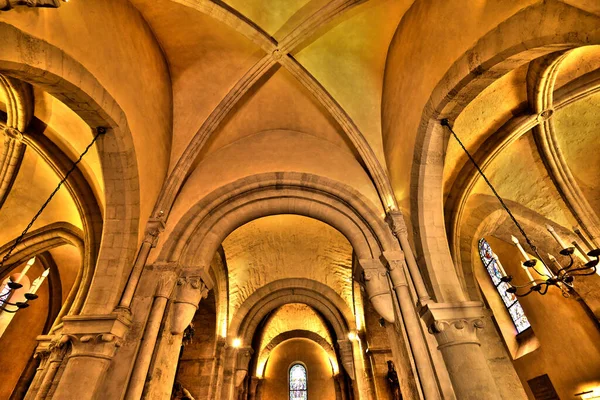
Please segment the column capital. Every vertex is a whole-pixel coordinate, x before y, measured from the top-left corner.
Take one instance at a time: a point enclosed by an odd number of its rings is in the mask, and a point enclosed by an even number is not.
[[[12,127],[6,126],[1,126],[2,130],[6,138],[8,138],[14,140],[18,142],[22,142],[24,137],[23,133],[17,129]]]
[[[482,303],[474,301],[454,303],[428,303],[421,309],[420,314],[427,326],[430,333],[434,335],[438,342],[438,349],[463,344],[473,344],[480,345],[477,335],[477,329],[484,328],[484,311]]]
[[[340,354],[340,356],[344,369],[352,380],[355,380],[355,374],[353,354],[353,349],[352,342],[348,339],[344,339],[342,340],[338,340],[337,343]]]
[[[212,286],[212,282],[203,271],[199,274],[183,274],[178,278],[173,291],[173,308],[171,312],[171,325],[170,329],[172,335],[182,334],[187,327],[191,322],[201,300],[208,296],[208,292]]]
[[[240,386],[247,375],[249,368],[249,364],[254,351],[251,347],[243,347],[237,348],[236,359],[236,364],[235,381],[234,383],[236,388]]]
[[[156,247],[160,234],[164,231],[165,227],[165,223],[164,219],[161,214],[161,216],[157,218],[150,218],[146,224],[144,242],[149,243],[152,247]]]
[[[387,276],[387,271],[380,259],[360,259],[359,263],[363,269],[363,274],[366,290],[370,300],[375,310],[388,322],[393,323],[395,319],[392,297],[389,286]]]
[[[60,342],[63,343],[70,342],[72,345],[72,352],[69,358],[82,357],[102,358],[110,360],[122,342],[131,325],[131,321],[126,314],[120,313],[113,313],[102,315],[85,315],[67,316],[63,318],[64,325]]]
[[[398,236],[403,235],[407,235],[408,232],[404,217],[401,211],[397,210],[388,209],[386,213],[385,221],[387,222],[394,235],[398,237]]]

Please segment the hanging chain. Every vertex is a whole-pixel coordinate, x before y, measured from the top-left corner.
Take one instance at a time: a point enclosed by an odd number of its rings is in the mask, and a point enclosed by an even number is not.
[[[447,127],[452,134],[455,139],[461,147],[486,183],[491,190],[495,196],[499,201],[504,209],[508,214],[532,250],[533,251],[539,256],[536,246],[531,242],[524,230],[514,216],[502,198],[497,192],[484,173],[477,163],[458,137],[450,125],[448,119],[441,119],[441,125]]]
[[[82,159],[84,157],[100,136],[106,133],[106,128],[102,127],[98,127],[96,130],[96,134],[92,140],[67,172],[54,190],[20,235],[11,246],[8,250],[6,254],[0,262],[0,271],[5,263],[10,257],[15,248],[18,246],[38,218],[61,187],[66,181],[72,172],[76,170],[78,165]]]

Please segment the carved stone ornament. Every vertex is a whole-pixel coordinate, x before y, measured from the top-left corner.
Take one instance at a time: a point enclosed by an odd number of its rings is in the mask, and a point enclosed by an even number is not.
[[[150,218],[147,223],[146,227],[145,232],[144,242],[149,243],[152,247],[156,247],[160,234],[165,230],[165,224],[164,219],[161,214],[161,218]]]
[[[353,353],[352,342],[348,339],[344,339],[337,342],[340,354],[340,356],[344,369],[352,380],[355,380],[355,371],[354,366]]]
[[[403,214],[398,210],[388,210],[387,214],[385,219],[389,226],[395,236],[406,235],[408,231],[407,232],[407,227],[404,218]]]
[[[483,309],[481,302],[464,302],[462,303],[431,303],[426,305],[421,311],[421,316],[425,320],[429,332],[435,336],[438,342],[438,349],[458,345],[473,344],[480,345],[477,335],[477,329],[484,328]]]
[[[389,286],[387,276],[387,272],[383,265],[379,260],[373,259],[362,259],[358,262],[363,268],[364,279],[365,283],[366,291],[375,310],[388,322],[393,323],[395,319],[392,297]]]
[[[21,132],[17,129],[6,126],[4,128],[4,132],[5,138],[18,141],[18,142],[22,142],[23,140],[23,133]]]
[[[171,324],[170,328],[171,334],[176,335],[183,334],[184,331],[191,322],[202,298],[206,298],[208,294],[208,288],[200,276],[185,276],[178,279],[174,292],[174,301],[171,316]]]
[[[401,286],[409,286],[406,277],[406,262],[404,254],[402,251],[388,251],[383,253],[383,257],[387,265],[388,269],[392,282],[394,288]]]
[[[252,348],[248,347],[244,347],[237,350],[237,364],[235,376],[235,386],[236,388],[240,386],[247,375],[251,358],[254,352]]]
[[[0,0],[0,10],[6,11],[11,9],[17,6],[38,7],[53,8],[57,8],[61,6],[61,3],[65,0]]]
[[[63,319],[64,325],[60,342],[64,343],[70,342],[72,346],[71,358],[76,357],[112,358],[118,347],[120,347],[124,337],[131,325],[131,320],[122,314],[115,313],[106,315],[89,315],[67,316]]]

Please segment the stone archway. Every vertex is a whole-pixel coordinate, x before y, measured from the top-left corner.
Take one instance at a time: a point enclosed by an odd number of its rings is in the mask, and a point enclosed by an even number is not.
[[[87,313],[111,312],[117,300],[118,291],[106,291],[101,288],[114,285],[115,279],[119,281],[120,286],[124,285],[123,279],[131,266],[137,247],[137,233],[139,222],[139,190],[137,164],[133,143],[126,116],[114,99],[85,67],[61,50],[45,41],[32,36],[8,24],[0,23],[0,36],[4,37],[0,45],[0,72],[40,87],[64,103],[82,118],[92,128],[105,127],[109,132],[98,141],[99,154],[102,162],[103,176],[106,188],[106,217],[102,232],[103,238],[110,238],[110,249],[101,246],[96,265],[96,275],[84,308]],[[117,214],[117,210],[123,214],[119,221],[113,219]],[[114,247],[112,243],[120,243],[119,247]],[[87,229],[85,235],[92,234]]]

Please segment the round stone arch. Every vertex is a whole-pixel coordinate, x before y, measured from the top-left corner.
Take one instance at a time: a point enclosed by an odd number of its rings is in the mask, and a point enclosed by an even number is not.
[[[5,23],[0,23],[0,69],[1,73],[38,86],[64,103],[76,113],[92,128],[105,127],[109,131],[97,142],[105,186],[105,196],[106,204],[101,246],[97,260],[92,260],[96,265],[95,277],[84,307],[86,313],[110,312],[116,303],[120,290],[106,290],[107,287],[123,286],[137,249],[139,218],[139,187],[136,157],[132,139],[125,114],[113,98],[86,68],[57,47]]]
[[[337,359],[334,347],[324,338],[318,334],[311,331],[298,329],[284,332],[281,333],[272,339],[260,352],[257,358],[258,362],[256,363],[254,375],[261,378],[264,373],[264,369],[268,361],[271,352],[280,344],[288,340],[299,338],[302,338],[310,340],[317,344],[332,358],[337,361]],[[331,366],[335,374],[336,368],[339,369],[339,366]],[[262,367],[263,371],[259,371]],[[262,362],[264,365],[260,366]]]
[[[219,245],[235,229],[252,220],[267,216],[281,214],[296,214],[316,219],[329,225],[341,232],[351,244],[359,258],[377,258],[385,251],[400,251],[399,245],[386,224],[383,217],[376,212],[376,208],[356,190],[342,183],[316,175],[292,172],[274,172],[245,177],[217,189],[190,208],[176,224],[160,253],[157,261],[176,262],[185,267],[206,267]]]
[[[264,317],[273,310],[285,304],[294,303],[300,303],[308,305],[321,314],[326,321],[330,323],[339,341],[346,339],[349,331],[356,329],[354,315],[341,297],[331,288],[319,282],[304,278],[291,278],[274,281],[258,289],[244,301],[231,320],[228,335],[229,339],[240,338],[245,345],[251,343],[257,328]]]
[[[424,260],[431,285],[438,301],[463,301],[465,297],[455,276],[455,269],[450,252],[444,223],[442,181],[448,133],[440,124],[442,117],[453,121],[474,98],[497,79],[518,67],[546,54],[600,43],[600,18],[561,2],[540,2],[518,12],[484,36],[455,62],[437,85],[424,109],[417,135],[410,187],[417,187],[417,195],[411,198],[411,208],[416,235],[415,242],[418,252]],[[536,25],[536,29],[522,29],[541,18],[547,23]],[[558,23],[550,23],[549,18],[554,18]]]

